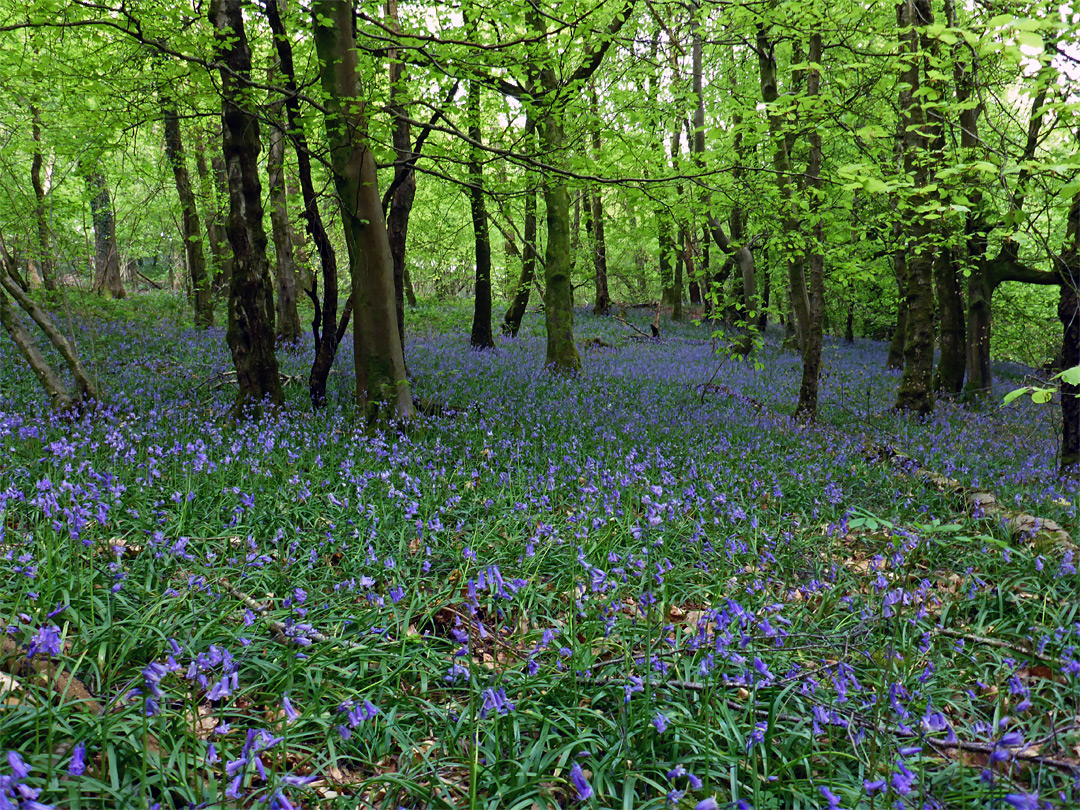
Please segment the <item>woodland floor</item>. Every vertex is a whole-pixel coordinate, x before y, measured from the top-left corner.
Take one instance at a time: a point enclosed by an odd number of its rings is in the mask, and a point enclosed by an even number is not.
[[[222,331],[197,332],[163,321],[77,319],[69,324],[109,399],[102,409],[72,421],[49,414],[9,343],[0,343],[0,618],[6,626],[0,687],[0,752],[0,808],[35,800],[60,807],[246,807],[513,808],[1076,807],[1080,802],[1080,584],[1072,543],[1043,531],[1015,533],[1007,523],[1014,512],[1050,519],[1077,537],[1079,492],[1055,478],[1059,410],[1026,401],[999,405],[1026,370],[1002,364],[994,401],[977,412],[945,401],[925,423],[890,412],[897,382],[879,342],[826,343],[819,427],[792,422],[800,362],[770,335],[752,362],[721,359],[705,326],[666,324],[657,343],[615,319],[576,315],[585,373],[561,379],[543,371],[542,316],[528,314],[521,337],[482,354],[469,351],[464,310],[426,305],[409,315],[407,355],[418,398],[442,406],[398,432],[365,433],[352,418],[351,346],[342,347],[326,410],[313,415],[305,408],[310,347],[280,352],[291,405],[277,416],[237,427],[222,420],[232,398]],[[917,466],[996,497],[992,510],[913,473]],[[648,314],[629,311],[629,322],[647,333]]]

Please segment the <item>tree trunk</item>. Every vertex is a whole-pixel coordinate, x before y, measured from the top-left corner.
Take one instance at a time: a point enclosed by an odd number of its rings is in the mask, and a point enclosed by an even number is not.
[[[1068,217],[1067,232],[1064,248],[1058,259],[1059,272],[1061,280],[1058,316],[1063,328],[1062,353],[1062,370],[1080,366],[1080,192],[1074,196]],[[1062,381],[1060,394],[1063,426],[1060,468],[1061,475],[1080,478],[1080,386]],[[1076,135],[1080,139],[1080,128]]]
[[[48,395],[54,408],[61,410],[71,407],[72,401],[59,377],[38,349],[27,329],[15,313],[6,294],[0,288],[0,323],[8,333],[19,352],[23,355],[35,376]],[[8,273],[6,269],[0,268],[0,272]]]
[[[96,385],[84,368],[73,345],[55,325],[49,315],[24,292],[13,275],[13,263],[5,253],[0,260],[0,307],[7,308],[6,314],[1,313],[5,328],[51,398],[55,406],[66,407],[75,402],[82,402],[100,399]],[[77,393],[74,398],[69,395],[58,377],[37,349],[27,330],[9,307],[4,291],[37,323],[42,332],[65,361],[77,388]]]
[[[46,290],[52,291],[57,289],[54,265],[50,241],[50,230],[48,224],[46,197],[41,175],[43,163],[43,149],[40,114],[36,106],[31,105],[32,123],[32,136],[34,143],[34,152],[31,164],[31,178],[35,196],[35,204],[34,208],[38,239],[37,250],[37,262],[43,284]]]
[[[313,408],[317,409],[325,405],[327,381],[334,362],[340,338],[345,326],[348,313],[338,322],[338,286],[336,253],[325,228],[318,204],[318,198],[312,177],[310,152],[301,118],[291,42],[280,16],[276,2],[267,2],[264,7],[268,23],[273,34],[279,62],[287,93],[285,103],[290,137],[294,144],[304,206],[302,214],[309,234],[319,255],[323,286],[321,304],[318,294],[316,277],[312,276],[310,288],[307,292],[314,306],[312,330],[316,353],[309,375],[309,397]]]
[[[231,278],[231,252],[225,227],[216,180],[210,173],[207,163],[205,146],[200,132],[196,129],[195,162],[200,184],[200,194],[203,200],[207,239],[211,261],[211,266],[207,268],[212,294],[216,294],[229,287],[226,279]],[[214,161],[220,162],[215,156]]]
[[[854,321],[855,305],[854,301],[849,301],[847,309],[844,340],[846,344],[853,345],[855,340],[854,327]]]
[[[807,174],[807,187],[810,195],[809,214],[812,221],[812,244],[809,257],[810,274],[807,329],[804,342],[802,375],[799,398],[795,412],[796,416],[813,420],[817,419],[820,370],[823,339],[824,295],[824,229],[821,214],[821,181],[822,149],[820,130],[815,126],[810,126],[808,137],[810,150]],[[807,78],[807,92],[812,99],[820,94],[820,65],[822,61],[822,37],[816,32],[810,36],[809,57],[810,67]]]
[[[474,237],[475,259],[474,313],[470,338],[470,346],[481,350],[495,347],[492,331],[491,252],[487,212],[484,194],[482,162],[483,152],[479,146],[482,136],[480,125],[480,84],[474,80],[469,83],[467,103],[469,119],[468,132],[473,144],[468,163],[469,185],[468,190]]]
[[[525,180],[524,225],[521,272],[510,306],[505,314],[502,329],[503,333],[515,337],[519,331],[522,319],[527,307],[535,272],[537,257],[536,243],[537,229],[537,202],[535,189],[530,185],[531,179],[530,173],[526,172]],[[535,123],[530,115],[526,120],[524,149],[528,152],[534,145]]]
[[[934,351],[934,315],[933,272],[935,260],[934,234],[929,219],[915,215],[907,225],[907,327],[905,339],[904,368],[897,394],[895,409],[923,415],[933,412],[934,394],[932,382]],[[929,0],[903,0],[898,9],[901,49],[908,57],[901,75],[900,107],[902,122],[905,173],[911,178],[912,190],[905,204],[911,209],[917,209],[931,200],[927,190],[929,179],[926,119],[921,90],[921,30],[933,22]]]
[[[591,203],[592,217],[594,225],[593,242],[593,253],[595,300],[593,308],[593,315],[608,315],[610,310],[610,301],[607,276],[608,271],[602,191],[598,186],[587,193]],[[597,93],[594,86],[591,95],[591,100],[594,125],[592,131],[592,148],[594,160],[599,160],[602,149]]]
[[[795,181],[790,161],[790,151],[793,138],[785,121],[785,116],[778,103],[779,99],[777,73],[774,48],[776,44],[769,40],[768,31],[764,25],[759,25],[756,37],[760,85],[763,101],[766,106],[770,135],[773,141],[773,165],[780,194],[783,213],[784,230],[789,238],[796,239],[803,225],[795,215],[794,202]],[[800,352],[805,349],[805,341],[809,325],[809,301],[803,265],[799,249],[795,246],[788,260],[788,282],[791,306],[795,316],[795,335]]]
[[[125,295],[120,270],[115,228],[115,217],[112,207],[107,181],[103,171],[99,168],[95,168],[86,175],[86,182],[91,198],[90,204],[95,235],[95,279],[93,287],[94,291],[100,294],[106,294],[117,299],[122,299]]]
[[[412,308],[417,304],[405,260],[408,226],[416,191],[416,178],[413,166],[414,158],[410,123],[405,113],[404,105],[408,96],[405,65],[395,48],[389,51],[390,96],[388,108],[393,120],[392,140],[395,154],[393,190],[387,218],[387,228],[394,265],[395,304],[397,309],[399,336],[404,348],[404,307],[406,299]],[[399,30],[397,0],[387,0],[386,7],[387,24],[395,31]]]
[[[543,191],[546,208],[547,240],[544,265],[545,285],[544,301],[547,342],[545,365],[555,372],[578,372],[581,368],[581,360],[574,343],[573,328],[573,288],[570,273],[570,201],[565,179],[561,175],[552,174],[544,178]],[[539,123],[541,151],[560,167],[565,161],[565,133],[562,119],[563,109],[547,109]],[[541,73],[545,91],[552,95],[558,90],[552,68],[546,66]]]
[[[268,114],[270,119],[267,158],[268,189],[271,229],[275,250],[276,334],[279,341],[293,343],[301,338],[301,328],[297,306],[297,271],[294,255],[292,226],[288,211],[285,171],[285,133],[282,127],[282,115],[284,111],[284,99],[277,98],[269,105]],[[274,86],[276,79],[276,70],[272,65],[268,73],[268,84]],[[277,3],[279,12],[283,11],[284,0],[267,0]]]
[[[936,259],[934,273],[939,315],[939,339],[940,355],[934,381],[935,390],[950,395],[959,394],[963,387],[966,364],[966,335],[964,317],[964,304],[960,285],[961,269],[953,251],[944,246]]]
[[[674,283],[675,273],[673,262],[675,255],[675,247],[672,220],[662,208],[657,208],[656,213],[657,233],[659,257],[659,273],[661,285],[661,305],[673,306],[675,297]]]
[[[193,292],[195,326],[202,328],[212,327],[214,318],[210,286],[202,243],[201,230],[196,201],[187,167],[180,126],[175,100],[168,98],[163,88],[161,95],[164,118],[164,136],[166,157],[172,168],[175,185],[181,208],[181,230],[185,245],[186,260]]]
[[[890,342],[886,362],[886,369],[899,370],[903,369],[907,330],[908,315],[907,292],[907,260],[906,249],[901,243],[903,232],[903,226],[897,215],[892,227],[893,238],[897,243],[898,247],[894,250],[892,258],[894,277],[896,281],[898,290],[897,323]]]
[[[265,402],[277,407],[284,399],[275,352],[271,283],[266,252],[267,240],[263,227],[263,210],[258,165],[260,146],[259,124],[250,95],[251,55],[244,27],[241,0],[211,0],[209,8],[210,22],[214,28],[221,74],[223,154],[229,189],[227,232],[233,255],[233,268],[229,291],[227,340],[237,374],[238,392],[232,411],[234,418],[261,414]]]
[[[328,114],[326,122],[331,164],[350,259],[357,403],[361,412],[371,419],[384,407],[391,418],[409,417],[414,413],[398,328],[393,276],[393,261],[378,188],[375,159],[367,145],[367,126],[363,90],[359,82],[356,46],[352,31],[352,6],[348,0],[318,0],[312,5],[314,35]]]

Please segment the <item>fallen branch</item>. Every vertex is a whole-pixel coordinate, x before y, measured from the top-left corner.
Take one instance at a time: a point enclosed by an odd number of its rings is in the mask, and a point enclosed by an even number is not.
[[[948,628],[937,628],[936,632],[940,634],[963,639],[982,645],[1006,649],[1028,657],[1055,664],[1064,668],[1068,663],[1063,659],[1038,653],[1033,649],[1027,649],[1003,640],[966,633]]]

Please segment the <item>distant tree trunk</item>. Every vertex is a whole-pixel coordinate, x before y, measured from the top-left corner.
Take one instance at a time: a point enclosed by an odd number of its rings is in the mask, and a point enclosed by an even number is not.
[[[473,143],[468,162],[469,185],[468,194],[474,234],[475,261],[474,313],[470,338],[471,346],[480,350],[495,347],[492,331],[491,251],[487,212],[484,194],[482,161],[483,153],[479,146],[482,136],[480,125],[480,84],[474,80],[469,82],[467,105],[469,119],[468,134]]]
[[[284,100],[276,97],[269,105],[268,112],[270,120],[267,159],[268,190],[272,236],[275,248],[276,335],[279,341],[293,343],[300,339],[301,327],[297,306],[297,273],[294,255],[292,226],[288,211],[285,171],[285,135],[281,118],[284,111]],[[275,69],[272,65],[268,73],[268,84],[275,85]],[[284,10],[284,0],[267,0],[278,4],[279,13]]]
[[[661,287],[661,304],[669,306],[674,304],[675,297],[674,284],[675,273],[673,262],[675,255],[675,247],[672,220],[662,208],[657,208],[656,213],[656,222],[657,228],[659,271]]]
[[[251,75],[251,55],[244,27],[241,0],[211,0],[209,8],[210,21],[214,29],[221,74],[223,153],[229,188],[229,208],[227,231],[233,254],[233,267],[228,300],[228,326],[226,336],[237,374],[238,392],[232,411],[237,418],[247,415],[249,407],[255,415],[260,414],[265,401],[277,407],[284,399],[275,352],[271,283],[266,252],[267,240],[263,227],[263,210],[258,165],[260,146],[259,124],[247,84]]]
[[[192,286],[194,306],[194,320],[197,327],[206,328],[212,326],[214,317],[210,286],[202,244],[202,236],[196,201],[187,167],[180,126],[175,100],[169,98],[163,88],[161,98],[164,117],[164,136],[166,157],[172,168],[175,185],[181,208],[181,230],[185,245],[186,261]]]
[[[512,298],[511,304],[505,314],[502,329],[503,333],[515,337],[519,331],[522,319],[527,307],[536,267],[537,257],[536,243],[537,231],[537,202],[535,189],[530,185],[531,179],[530,174],[526,172],[525,184],[524,225],[521,273]],[[529,150],[535,145],[535,123],[530,115],[526,120],[524,149]]]
[[[595,299],[593,310],[593,315],[608,315],[610,310],[610,300],[608,286],[608,273],[603,202],[601,189],[597,187],[588,192],[588,198],[591,202],[592,215],[594,226],[593,254]],[[592,148],[594,159],[600,159],[602,146],[599,119],[599,111],[598,96],[594,86],[591,93],[591,101],[594,125],[592,129]]]
[[[43,285],[46,290],[52,291],[57,289],[54,265],[50,241],[45,190],[41,175],[43,163],[43,149],[40,113],[36,106],[31,105],[32,123],[32,138],[34,142],[34,151],[31,164],[31,178],[35,196],[35,204],[34,208],[38,239],[37,250],[37,261]]]
[[[206,149],[200,132],[196,129],[195,162],[200,185],[200,194],[204,202],[204,215],[211,262],[208,272],[212,294],[216,294],[228,287],[227,278],[231,278],[231,252],[225,227],[217,187],[216,178],[211,177],[206,157]]]
[[[814,221],[809,259],[810,272],[807,329],[804,342],[802,375],[799,398],[795,412],[796,416],[813,420],[817,418],[821,357],[823,340],[824,298],[824,228],[820,214],[821,200],[820,192],[821,186],[822,147],[820,131],[816,126],[810,126],[808,137],[810,150],[807,171],[807,187],[811,196],[809,207],[810,219]],[[822,39],[820,33],[814,32],[810,37],[807,91],[811,98],[820,95],[820,65],[822,61]]]
[[[393,274],[393,261],[379,194],[375,158],[368,146],[364,95],[359,80],[356,46],[352,31],[352,4],[347,0],[317,0],[312,5],[314,37],[328,113],[326,121],[331,164],[350,259],[357,400],[361,412],[371,418],[384,407],[392,418],[408,417],[414,413],[397,322]],[[333,24],[322,25],[324,18]]]
[[[762,272],[763,280],[760,304],[760,313],[758,317],[757,328],[759,332],[765,333],[768,323],[768,319],[770,300],[772,292],[771,287],[771,273],[768,264],[767,256],[764,247],[762,251],[763,263],[766,265]]]
[[[846,344],[853,345],[855,340],[854,329],[854,320],[855,306],[854,301],[849,301],[847,309],[845,331],[845,335],[844,339]]]
[[[95,278],[93,288],[99,294],[105,293],[114,298],[121,299],[125,296],[120,270],[115,228],[115,219],[106,178],[101,168],[95,168],[86,175],[86,182],[91,198],[90,203],[95,236]]]
[[[231,285],[234,263],[234,259],[229,241],[227,227],[228,212],[227,205],[230,195],[226,166],[223,155],[214,153],[211,158],[212,176],[217,199],[225,201],[225,205],[216,208],[215,215],[215,225],[217,230],[224,238],[217,242],[220,247],[220,254],[221,258],[213,284],[214,288],[219,292],[227,295]]]

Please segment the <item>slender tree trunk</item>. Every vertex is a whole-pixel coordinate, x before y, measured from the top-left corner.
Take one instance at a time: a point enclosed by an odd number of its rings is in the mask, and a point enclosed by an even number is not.
[[[206,157],[206,149],[200,132],[196,129],[195,162],[200,185],[200,195],[203,200],[207,241],[209,248],[211,262],[207,269],[212,295],[228,287],[225,277],[231,278],[231,254],[215,179],[211,176]]]
[[[1062,370],[1080,366],[1080,193],[1074,195],[1068,218],[1067,233],[1064,248],[1057,262],[1061,280],[1058,316],[1063,328],[1062,353]],[[1062,381],[1060,394],[1063,428],[1061,452],[1060,471],[1063,476],[1080,477],[1080,385]],[[1080,128],[1076,136],[1080,140]]]
[[[411,307],[416,307],[416,299],[405,260],[408,226],[416,191],[416,176],[412,165],[416,158],[413,149],[410,123],[405,113],[405,103],[408,97],[405,65],[396,48],[389,51],[390,94],[389,111],[393,120],[392,138],[395,155],[393,190],[387,218],[387,226],[394,266],[395,301],[398,317],[399,337],[404,348],[404,307],[406,299]],[[400,31],[397,0],[386,0],[386,23],[395,31]]]
[[[854,327],[854,320],[855,306],[854,301],[849,301],[847,309],[845,331],[845,335],[844,339],[846,344],[853,345],[855,340]]]
[[[907,300],[908,310],[903,372],[896,399],[896,409],[923,415],[931,413],[935,404],[932,378],[934,354],[934,314],[933,273],[935,258],[934,234],[927,218],[916,215],[908,224]],[[921,30],[934,21],[929,0],[902,0],[898,10],[901,47],[907,58],[901,77],[900,107],[903,121],[904,163],[906,172],[912,179],[913,190],[906,204],[915,209],[928,202],[929,171],[925,113],[921,91],[921,67],[923,52],[920,46]]]
[[[784,229],[789,238],[797,240],[802,224],[794,214],[795,181],[790,160],[790,151],[793,140],[785,122],[784,110],[780,109],[774,43],[770,41],[767,27],[759,25],[756,38],[761,94],[766,107],[770,133],[773,143],[773,167],[775,171],[783,209]],[[804,272],[804,265],[797,246],[791,252],[788,262],[788,277],[791,306],[795,316],[795,334],[800,352],[805,349],[805,341],[809,326],[809,301]]]
[[[309,397],[313,408],[317,409],[325,405],[327,381],[336,356],[337,348],[347,322],[348,310],[339,324],[337,316],[339,291],[336,254],[323,222],[318,203],[318,197],[312,177],[310,151],[301,119],[291,42],[280,16],[276,2],[267,2],[264,7],[268,23],[272,31],[287,95],[285,101],[289,135],[294,144],[304,206],[302,214],[309,234],[319,255],[323,287],[321,303],[318,293],[316,277],[312,276],[310,289],[307,293],[314,306],[312,330],[316,353],[309,376]]]
[[[224,157],[216,153],[211,155],[211,166],[216,200],[222,201],[215,206],[215,225],[217,231],[223,238],[216,242],[220,247],[219,254],[221,258],[213,284],[215,290],[227,296],[231,285],[234,263],[231,245],[229,241],[227,224],[228,216],[228,201],[230,197],[229,184]]]
[[[812,220],[812,244],[809,257],[810,275],[807,330],[804,343],[802,380],[795,415],[812,420],[817,419],[820,371],[823,336],[824,298],[824,229],[820,210],[822,181],[821,177],[822,151],[820,131],[816,126],[811,126],[808,136],[810,150],[807,174],[807,187],[810,194],[809,212]],[[807,78],[807,92],[812,99],[820,94],[820,65],[822,61],[822,39],[820,33],[814,32],[810,38],[809,57],[810,67]]]
[[[226,336],[237,374],[238,392],[233,408],[234,417],[243,417],[250,412],[259,415],[266,401],[277,407],[284,400],[275,351],[271,283],[266,253],[267,240],[263,226],[262,192],[258,168],[260,144],[259,125],[247,85],[251,75],[251,55],[244,27],[241,0],[211,0],[209,8],[210,21],[215,31],[222,85],[222,126],[223,152],[229,187],[229,208],[227,231],[233,254],[233,267],[228,300],[228,325]]]
[[[363,90],[359,82],[356,46],[352,31],[352,4],[346,0],[318,0],[312,5],[314,36],[328,112],[326,121],[331,164],[350,259],[357,400],[360,411],[371,418],[384,406],[392,418],[408,417],[414,413],[398,328],[393,276],[393,260],[379,193],[375,159],[367,144],[367,126]]]
[[[37,347],[28,331],[16,314],[6,294],[0,289],[0,323],[8,333],[20,354],[25,358],[32,371],[47,394],[54,408],[63,410],[71,407],[72,401],[59,377]],[[1,270],[6,273],[7,269]]]
[[[470,345],[481,350],[495,347],[492,331],[491,252],[487,212],[484,192],[482,162],[483,153],[479,146],[472,146],[468,164],[470,183],[468,191],[474,236],[475,260],[474,313],[470,338]],[[468,131],[470,139],[477,145],[481,143],[482,135],[480,127],[480,84],[474,80],[469,83],[467,103],[469,119]]]
[[[588,198],[591,202],[592,215],[594,226],[593,256],[595,300],[593,310],[593,315],[608,315],[610,310],[610,299],[608,287],[608,270],[602,190],[598,187],[588,192]],[[592,129],[592,148],[594,159],[600,160],[602,145],[599,118],[599,109],[598,96],[594,86],[591,95],[591,101],[594,125]]]
[[[35,217],[38,241],[37,248],[37,261],[43,284],[46,290],[52,291],[57,289],[54,265],[50,241],[50,230],[48,224],[46,195],[41,175],[43,163],[43,144],[40,113],[36,106],[31,105],[32,125],[32,136],[34,143],[34,151],[31,164],[31,178],[35,196]]]
[[[673,263],[675,256],[675,247],[672,220],[662,208],[657,208],[656,215],[657,233],[659,257],[659,273],[661,285],[661,305],[673,306],[675,298],[674,283],[675,273]]]
[[[8,311],[0,313],[5,328],[56,406],[65,408],[73,403],[100,399],[96,385],[84,368],[73,345],[54,324],[48,313],[34,302],[22,289],[12,273],[13,263],[5,253],[0,259],[0,307]],[[76,385],[77,393],[74,398],[69,395],[58,377],[37,349],[29,333],[12,311],[5,295],[5,291],[38,325],[42,332],[64,360]]]
[[[530,173],[526,172],[525,183],[524,224],[521,273],[510,306],[505,314],[502,329],[503,333],[515,337],[519,331],[522,319],[527,307],[536,267],[537,257],[536,241],[537,233],[537,206],[536,191],[531,185]],[[525,122],[525,151],[530,150],[534,146],[535,136],[535,123],[530,115]]]
[[[301,328],[297,306],[297,272],[294,254],[292,226],[288,211],[285,170],[285,133],[282,122],[284,99],[276,98],[269,104],[268,113],[270,119],[267,158],[268,191],[272,237],[275,249],[276,334],[279,341],[292,344],[301,338]],[[276,83],[276,70],[272,63],[268,73],[268,83],[272,86]],[[278,4],[279,13],[284,11],[284,0],[266,0]]]
[[[95,168],[86,175],[86,182],[91,198],[90,204],[95,235],[95,279],[93,288],[95,292],[120,299],[126,295],[121,278],[115,228],[115,219],[108,186],[104,172],[99,168]]]
[[[174,100],[169,98],[163,89],[161,96],[164,118],[164,136],[166,157],[172,168],[175,185],[181,208],[181,230],[185,244],[186,263],[188,268],[193,293],[195,326],[205,328],[212,326],[214,317],[210,286],[202,243],[201,226],[199,219],[196,201],[187,167],[178,114]]]

